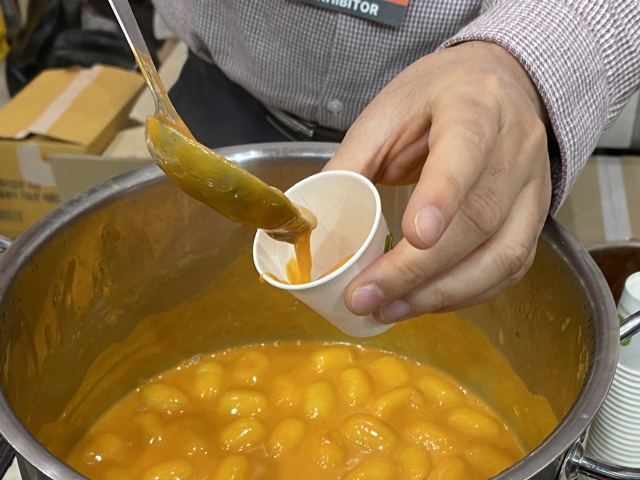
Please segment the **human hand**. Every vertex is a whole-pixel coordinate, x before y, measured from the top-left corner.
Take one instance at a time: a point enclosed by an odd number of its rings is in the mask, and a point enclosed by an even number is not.
[[[402,226],[404,237],[396,246],[352,280],[345,290],[345,304],[356,315],[372,314],[383,323],[399,321],[427,312],[441,312],[455,310],[485,301],[519,280],[532,264],[538,239],[549,210],[551,195],[550,165],[547,150],[546,111],[531,80],[516,59],[500,46],[484,42],[468,42],[427,55],[405,69],[377,95],[353,124],[335,155],[324,170],[350,170],[362,174],[375,183],[398,185],[417,183],[403,217]]]

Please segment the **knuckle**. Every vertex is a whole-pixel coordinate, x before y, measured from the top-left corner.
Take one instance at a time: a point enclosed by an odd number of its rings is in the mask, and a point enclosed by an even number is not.
[[[502,88],[502,81],[494,72],[487,70],[476,69],[474,72],[475,78],[475,84],[482,87],[482,91],[489,92],[499,92]]]
[[[530,138],[538,144],[547,144],[547,129],[545,125],[539,118],[535,117],[537,120],[530,123]]]
[[[439,179],[440,182],[445,185],[447,191],[452,193],[452,197],[456,200],[457,204],[461,204],[463,202],[465,194],[462,187],[459,182],[459,181],[454,172],[450,171],[443,171]]]
[[[490,127],[490,122],[480,121],[481,118],[487,118],[490,108],[479,105],[472,106],[477,112],[476,116],[459,119],[455,128],[455,133],[460,142],[468,152],[472,158],[485,158],[488,156],[491,144],[488,140],[494,136]]]
[[[422,294],[423,298],[417,300],[421,307],[419,311],[436,312],[441,312],[446,310],[450,307],[452,299],[451,294],[440,285],[438,281],[429,287],[427,291]]]
[[[518,283],[524,276],[532,265],[535,259],[535,248],[529,255],[529,256],[524,263],[523,267],[517,272],[509,277],[508,283],[510,287]]]
[[[547,136],[546,128],[542,121],[536,117],[531,121],[527,121],[524,127],[527,131],[527,133],[524,137],[524,144],[523,146],[525,151],[540,151],[541,148],[545,147],[544,149],[546,152]]]
[[[421,262],[413,258],[406,258],[399,258],[397,262],[394,262],[392,266],[395,271],[389,278],[402,279],[406,286],[411,288],[420,284],[425,280],[426,274],[423,269]]]
[[[466,220],[476,231],[480,238],[485,239],[492,235],[502,222],[504,217],[501,199],[496,190],[492,188],[486,188],[480,193],[471,193],[467,201],[463,205],[460,210]]]
[[[471,89],[464,98],[467,105],[475,109],[477,113],[482,114],[476,118],[485,120],[480,125],[490,125],[492,119],[497,122],[501,108],[500,99],[503,95],[506,87],[503,79],[494,73],[495,72],[478,70],[473,73],[475,77]]]
[[[448,308],[450,304],[450,300],[449,296],[445,292],[445,291],[439,288],[435,288],[431,295],[432,298],[431,301],[432,306],[430,310],[434,312],[442,311]]]
[[[513,279],[515,284],[525,272],[527,264],[531,255],[531,250],[528,245],[518,243],[514,244],[506,245],[498,252],[497,259],[499,267],[504,274],[505,278]]]
[[[443,140],[449,141],[453,138],[474,158],[485,158],[493,147],[493,141],[496,136],[500,124],[501,110],[499,105],[495,100],[494,95],[474,89],[470,91],[456,91],[455,96],[448,96],[442,101],[447,107],[447,112],[442,119],[444,128],[431,129],[428,147],[433,148],[435,144]]]

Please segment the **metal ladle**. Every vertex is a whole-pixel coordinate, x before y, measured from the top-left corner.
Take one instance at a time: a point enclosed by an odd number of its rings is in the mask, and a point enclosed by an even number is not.
[[[280,190],[270,186],[240,167],[196,141],[172,105],[156,69],[130,6],[128,0],[108,0],[132,50],[136,60],[154,98],[156,109],[154,116],[147,116],[145,134],[147,148],[155,161],[168,177],[186,193],[209,206],[231,220],[255,228],[263,229],[275,239],[294,243],[304,234],[315,228],[316,220],[312,213],[292,204]]]

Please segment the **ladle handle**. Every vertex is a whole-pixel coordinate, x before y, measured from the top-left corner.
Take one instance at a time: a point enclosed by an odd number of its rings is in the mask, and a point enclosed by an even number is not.
[[[620,338],[622,342],[630,338],[640,331],[640,310],[625,319],[620,325]]]
[[[579,441],[569,450],[559,476],[559,480],[573,480],[577,479],[579,475],[598,480],[640,480],[640,468],[624,467],[593,459],[585,456],[582,445]]]
[[[109,2],[128,42],[131,50],[146,54],[150,56],[150,53],[140,29],[138,25],[128,0],[109,0]]]
[[[128,0],[109,0],[111,7],[133,53],[144,77],[152,92],[156,103],[156,109],[170,111],[161,111],[170,118],[174,119],[177,115],[171,106],[165,89],[152,62],[150,53],[134,15]]]

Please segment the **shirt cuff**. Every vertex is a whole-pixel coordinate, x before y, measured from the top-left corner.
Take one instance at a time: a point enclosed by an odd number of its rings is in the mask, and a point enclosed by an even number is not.
[[[506,49],[519,61],[534,83],[547,109],[551,125],[558,147],[559,155],[553,155],[555,148],[550,148],[551,171],[553,186],[553,195],[550,214],[554,214],[562,203],[596,145],[605,125],[609,98],[605,67],[602,57],[595,39],[576,11],[561,2],[533,0],[516,0],[507,2],[498,2],[441,46],[448,47],[464,42],[480,40],[495,43]]]

